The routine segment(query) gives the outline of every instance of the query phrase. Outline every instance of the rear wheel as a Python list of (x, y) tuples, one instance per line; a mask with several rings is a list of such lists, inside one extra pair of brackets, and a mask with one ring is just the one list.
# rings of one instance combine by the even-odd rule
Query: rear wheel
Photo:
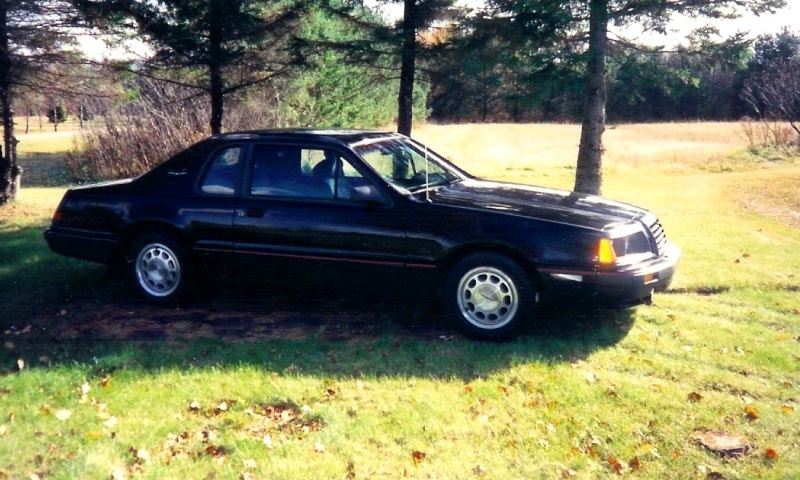
[(134, 259), (133, 268), (133, 275), (135, 283), (141, 293), (149, 300), (161, 303), (175, 301), (186, 293), (191, 277), (191, 266), (185, 250), (179, 242), (170, 236), (154, 234), (141, 237), (133, 244), (130, 257)]
[(466, 333), (475, 338), (494, 340), (508, 339), (517, 334), (524, 319), (532, 313), (535, 294), (533, 286), (527, 275), (517, 263), (503, 255), (484, 253), (469, 256), (457, 263), (450, 272), (445, 287), (448, 302), (455, 317)]

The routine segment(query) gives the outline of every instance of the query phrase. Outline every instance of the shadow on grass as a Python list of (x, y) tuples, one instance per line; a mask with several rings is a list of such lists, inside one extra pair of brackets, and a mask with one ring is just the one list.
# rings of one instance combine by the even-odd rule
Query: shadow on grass
[(309, 285), (301, 287), (237, 285), (221, 289), (211, 281), (197, 298), (177, 307), (154, 306), (140, 301), (125, 280), (88, 265), (71, 266), (68, 270), (52, 271), (52, 278), (67, 276), (81, 279), (66, 291), (62, 301), (53, 303), (36, 315), (2, 321), (5, 339), (14, 346), (4, 349), (1, 370), (9, 371), (20, 357), (32, 368), (49, 368), (59, 365), (85, 364), (92, 374), (105, 375), (120, 369), (141, 369), (151, 371), (166, 369), (220, 368), (250, 365), (272, 372), (329, 377), (380, 377), (463, 378), (466, 382), (513, 366), (533, 362), (546, 364), (578, 361), (598, 350), (611, 347), (626, 336), (633, 323), (632, 310), (548, 310), (516, 340), (504, 343), (480, 342), (464, 338), (431, 301), (408, 301), (407, 297), (373, 291), (354, 292), (349, 287)]
[(23, 170), (23, 175), (22, 179), (23, 187), (58, 187), (70, 184), (69, 172), (64, 162), (65, 153), (50, 153), (26, 152), (24, 153), (19, 153), (19, 163)]

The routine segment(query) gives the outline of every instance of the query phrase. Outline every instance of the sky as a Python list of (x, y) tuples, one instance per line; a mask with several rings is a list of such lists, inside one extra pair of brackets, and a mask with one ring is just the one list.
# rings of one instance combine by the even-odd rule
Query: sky
[[(783, 26), (787, 26), (791, 30), (796, 32), (800, 30), (800, 0), (786, 0), (787, 6), (775, 14), (757, 17), (751, 14), (747, 14), (738, 19), (732, 20), (721, 20), (711, 21), (707, 19), (696, 20), (676, 14), (669, 28), (673, 31), (666, 35), (647, 34), (640, 37), (643, 43), (654, 45), (674, 46), (681, 42), (692, 29), (710, 24), (718, 28), (723, 38), (727, 38), (738, 32), (750, 32), (750, 36), (754, 39), (757, 35), (778, 33)], [(402, 2), (388, 4), (386, 17), (391, 19), (402, 17)], [(476, 7), (484, 3), (480, 0), (458, 0), (457, 4)], [(636, 36), (641, 35), (641, 29), (632, 29), (625, 34)], [(376, 0), (371, 3), (378, 4)]]
[[(631, 28), (621, 32), (626, 38), (633, 39), (648, 45), (662, 45), (670, 48), (680, 43), (692, 29), (710, 24), (718, 28), (724, 39), (738, 32), (749, 32), (749, 36), (753, 38), (763, 34), (776, 34), (785, 26), (795, 32), (800, 32), (800, 0), (787, 0), (787, 7), (774, 14), (757, 17), (751, 14), (747, 14), (738, 19), (711, 22), (707, 19), (694, 20), (677, 14), (669, 26), (670, 31), (668, 35), (659, 35), (650, 33), (642, 34), (641, 29)], [(109, 50), (105, 49), (101, 41), (91, 38), (85, 38), (81, 40), (82, 48), (90, 58), (98, 59), (109, 55)], [(386, 14), (386, 18), (399, 18), (402, 14), (402, 2), (394, 2), (389, 4)], [(457, 3), (469, 5), (479, 5), (483, 3), (479, 0), (461, 0)], [(133, 48), (141, 54), (147, 50), (133, 43)], [(119, 56), (121, 52), (117, 52), (114, 56)], [(372, 1), (377, 4), (377, 0)]]
[[(723, 38), (727, 38), (739, 32), (749, 32), (749, 37), (754, 38), (760, 35), (779, 33), (782, 27), (787, 27), (795, 33), (800, 32), (800, 0), (787, 0), (787, 6), (774, 14), (758, 16), (748, 13), (737, 19), (731, 20), (692, 19), (681, 15), (675, 15), (668, 28), (672, 30), (666, 36), (650, 33), (642, 35), (639, 39), (643, 44), (673, 46), (679, 44), (691, 30), (710, 24), (718, 29)], [(628, 36), (635, 36), (641, 33), (641, 29), (626, 31)]]

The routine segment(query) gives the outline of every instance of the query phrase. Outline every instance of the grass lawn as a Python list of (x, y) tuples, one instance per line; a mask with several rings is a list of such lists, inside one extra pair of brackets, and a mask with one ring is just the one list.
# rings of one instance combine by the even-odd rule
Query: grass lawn
[[(426, 335), (421, 328), (393, 313), (391, 303), (358, 310), (368, 333), (331, 338), (336, 311), (313, 313), (322, 320), (284, 335), (232, 338), (212, 335), (171, 335), (153, 340), (92, 335), (58, 335), (91, 311), (76, 303), (94, 298), (122, 307), (121, 327), (146, 320), (148, 311), (108, 285), (104, 268), (55, 256), (48, 251), (40, 235), (64, 189), (46, 174), (23, 190), (16, 204), (0, 207), (0, 321), (4, 344), (0, 354), (0, 478), (300, 478), (587, 479), (626, 476), (634, 478), (797, 478), (800, 473), (800, 233), (800, 164), (792, 160), (765, 162), (747, 155), (745, 138), (737, 124), (620, 125), (607, 130), (604, 195), (653, 209), (684, 254), (675, 284), (650, 305), (622, 311), (557, 311), (542, 328), (509, 343), (475, 343), (445, 328), (444, 334)], [(480, 176), (571, 189), (579, 127), (572, 125), (432, 125), (420, 127), (414, 135)], [(747, 437), (751, 447), (740, 456), (721, 457), (701, 447), (695, 437), (713, 430)], [(166, 330), (200, 329), (194, 306), (170, 311)], [(43, 142), (25, 161), (37, 173), (64, 147)], [(266, 323), (292, 306), (275, 303), (254, 314)]]

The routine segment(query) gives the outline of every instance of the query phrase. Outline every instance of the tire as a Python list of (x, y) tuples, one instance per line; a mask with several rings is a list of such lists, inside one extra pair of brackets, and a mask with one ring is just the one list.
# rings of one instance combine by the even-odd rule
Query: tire
[(505, 340), (515, 337), (523, 323), (533, 312), (535, 293), (532, 283), (525, 271), (514, 261), (502, 255), (489, 253), (472, 254), (458, 262), (449, 273), (445, 285), (446, 301), (455, 318), (467, 335), (477, 339), (490, 340)]
[(130, 256), (133, 260), (132, 271), (134, 284), (145, 298), (156, 303), (170, 303), (182, 298), (188, 290), (191, 279), (192, 270), (188, 255), (180, 242), (168, 235), (154, 234), (140, 237), (133, 242)]

